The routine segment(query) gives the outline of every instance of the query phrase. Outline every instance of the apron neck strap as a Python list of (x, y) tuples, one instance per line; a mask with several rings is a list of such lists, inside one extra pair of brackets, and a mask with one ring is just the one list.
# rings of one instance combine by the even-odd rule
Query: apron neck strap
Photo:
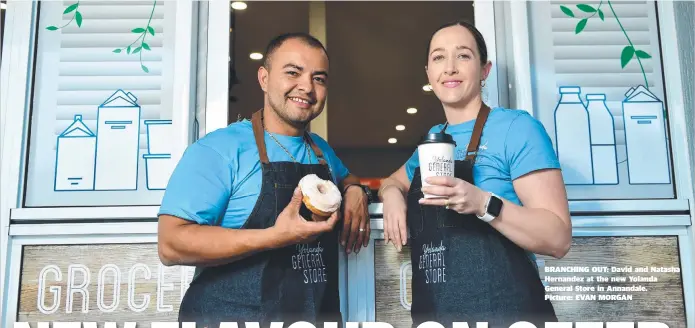
[(476, 158), (479, 145), (483, 129), (486, 122), (489, 114), (491, 110), (485, 103), (481, 103), (481, 107), (477, 116), (474, 127), (467, 150), (466, 161), (474, 163)]
[(256, 145), (257, 145), (260, 158), (260, 161), (265, 164), (269, 164), (269, 161), (265, 144), (264, 131), (262, 120), (262, 113), (263, 109), (262, 109), (255, 112), (252, 116), (252, 124)]
[[(265, 144), (264, 130), (263, 123), (263, 109), (261, 109), (252, 114), (252, 126), (254, 134), (255, 141), (258, 148), (259, 154), (260, 159), (262, 163), (267, 164), (269, 163), (269, 159), (267, 154), (267, 150)], [(307, 142), (310, 146), (321, 164), (326, 164), (323, 154), (321, 150), (314, 142), (310, 136), (309, 132), (305, 132), (304, 137)]]
[(305, 138), (311, 147), (318, 160), (320, 164), (325, 165), (327, 164), (324, 158), (323, 152), (322, 152), (320, 148), (316, 145), (308, 132), (305, 132)]

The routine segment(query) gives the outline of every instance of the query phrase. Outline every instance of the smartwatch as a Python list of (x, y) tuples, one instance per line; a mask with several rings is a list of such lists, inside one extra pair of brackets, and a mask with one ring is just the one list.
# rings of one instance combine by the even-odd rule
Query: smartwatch
[(348, 189), (349, 187), (354, 186), (361, 188), (365, 194), (366, 195), (368, 204), (371, 204), (372, 200), (372, 195), (371, 190), (369, 187), (359, 184), (349, 184), (345, 186), (344, 185), (343, 192), (344, 194)]
[(486, 203), (485, 208), (485, 213), (483, 216), (479, 216), (476, 214), (477, 217), (485, 222), (489, 222), (493, 220), (499, 216), (502, 210), (503, 202), (498, 196), (492, 193), (488, 193), (491, 194)]

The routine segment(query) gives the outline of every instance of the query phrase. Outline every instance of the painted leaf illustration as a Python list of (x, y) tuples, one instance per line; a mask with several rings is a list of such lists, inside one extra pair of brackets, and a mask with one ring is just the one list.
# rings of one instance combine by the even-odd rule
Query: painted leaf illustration
[(647, 59), (652, 57), (647, 53), (641, 50), (637, 50), (635, 53), (638, 58)]
[(145, 29), (143, 28), (136, 28), (131, 31), (134, 33), (141, 33), (145, 31)]
[(560, 6), (561, 9), (567, 16), (571, 17), (575, 17), (572, 11), (572, 10), (565, 6)]
[(77, 24), (79, 28), (82, 24), (82, 18), (83, 20), (81, 13), (78, 11), (76, 11), (75, 18)]
[(581, 20), (580, 20), (578, 24), (576, 26), (575, 30), (575, 34), (577, 34), (579, 33), (585, 28), (588, 21), (588, 20), (589, 19), (585, 18)]
[(132, 54), (135, 54), (141, 51), (142, 47), (137, 47), (137, 48), (133, 50)]
[(578, 4), (577, 7), (579, 9), (582, 11), (589, 13), (597, 12), (596, 11), (596, 9), (595, 9), (589, 5), (583, 4)]
[(148, 44), (143, 42), (142, 44), (142, 48), (144, 48), (146, 50), (151, 50)]
[(149, 73), (149, 71), (147, 67), (143, 65), (141, 65), (142, 70), (146, 72), (147, 73)]
[(54, 31), (58, 29), (56, 26), (50, 26), (46, 27), (47, 30)]
[(151, 26), (147, 26), (149, 27), (147, 28), (150, 34), (153, 36), (155, 35), (155, 31)]
[(64, 10), (63, 14), (67, 14), (73, 11), (78, 8), (79, 4), (80, 3), (76, 3), (69, 6)]
[(598, 13), (599, 17), (603, 22), (605, 17), (603, 11), (599, 9), (598, 8)]
[(635, 53), (635, 49), (631, 46), (627, 46), (622, 50), (621, 57), (621, 65), (623, 69), (629, 62), (630, 62), (633, 57)]
[(116, 49), (112, 51), (115, 53), (121, 53), (122, 50), (120, 49)]
[(128, 46), (127, 49), (127, 53), (130, 54), (131, 54), (131, 46)]

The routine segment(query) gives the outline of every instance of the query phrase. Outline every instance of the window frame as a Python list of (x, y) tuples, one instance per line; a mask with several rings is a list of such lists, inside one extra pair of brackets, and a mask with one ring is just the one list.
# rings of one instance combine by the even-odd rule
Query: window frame
[[(693, 191), (690, 158), (690, 146), (688, 139), (684, 103), (683, 84), (680, 72), (680, 62), (673, 4), (656, 2), (656, 8), (661, 46), (661, 56), (665, 98), (665, 103), (668, 107), (668, 129), (671, 146), (669, 151), (672, 156), (673, 183), (675, 184), (675, 197), (670, 199), (639, 199), (601, 200), (570, 200), (570, 209), (573, 214), (586, 214), (597, 213), (614, 214), (642, 212), (656, 212), (660, 214), (676, 214), (689, 213), (692, 207)], [(528, 19), (529, 13), (528, 2), (513, 2), (501, 4), (509, 17), (509, 23), (504, 30), (507, 37), (507, 43), (511, 45), (506, 58), (506, 66), (514, 67), (508, 71), (510, 102), (513, 107), (526, 110), (535, 117), (539, 117), (532, 108), (535, 108), (533, 86), (532, 66), (529, 43), (531, 38)]]
[[(42, 208), (24, 208), (25, 184), (27, 166), (28, 134), (31, 124), (29, 120), (31, 108), (35, 67), (38, 15), (40, 3), (36, 1), (10, 1), (7, 6), (3, 58), (0, 68), (0, 88), (3, 95), (8, 95), (0, 100), (0, 114), (2, 118), (0, 189), (0, 256), (0, 317), (4, 317), (12, 300), (8, 291), (12, 291), (16, 282), (6, 278), (6, 274), (13, 274), (7, 264), (17, 260), (11, 257), (10, 245), (15, 242), (10, 232), (18, 219), (31, 224), (33, 229), (41, 229), (43, 221), (67, 219), (73, 220), (131, 220), (156, 221), (156, 210), (159, 206), (132, 206), (127, 204), (117, 207), (72, 207), (66, 206)], [(171, 156), (173, 161), (178, 161), (183, 152), (193, 139), (195, 116), (191, 109), (195, 108), (196, 82), (195, 76), (196, 58), (197, 14), (198, 2), (191, 0), (178, 0), (174, 11), (176, 24), (174, 49), (173, 96), (172, 118), (175, 140)], [(81, 235), (98, 234), (99, 224), (87, 224)]]

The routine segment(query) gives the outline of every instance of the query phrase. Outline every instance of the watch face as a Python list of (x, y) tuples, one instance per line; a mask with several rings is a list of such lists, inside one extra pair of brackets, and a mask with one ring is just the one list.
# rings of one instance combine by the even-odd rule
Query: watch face
[(497, 197), (493, 195), (490, 199), (487, 212), (493, 216), (495, 217), (499, 216), (502, 208), (503, 202)]

